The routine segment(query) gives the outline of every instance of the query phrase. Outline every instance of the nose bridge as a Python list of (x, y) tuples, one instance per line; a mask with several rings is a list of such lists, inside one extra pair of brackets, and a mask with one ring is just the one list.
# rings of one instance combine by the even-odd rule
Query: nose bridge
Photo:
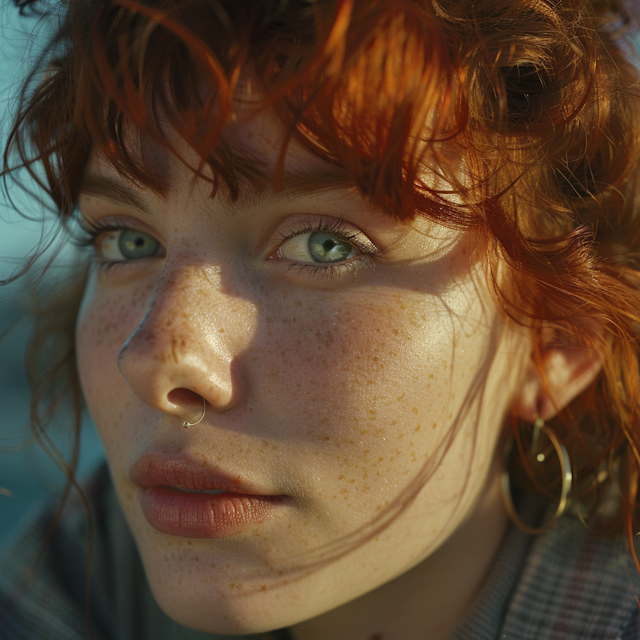
[(188, 340), (196, 338), (197, 332), (220, 323), (218, 317), (223, 311), (225, 294), (221, 282), (220, 268), (205, 268), (201, 266), (188, 264), (171, 270), (165, 270), (158, 281), (144, 318), (130, 339), (135, 336), (151, 346), (154, 341), (165, 341), (165, 349), (169, 344), (173, 352), (179, 347), (186, 347)]
[(234, 362), (237, 354), (251, 338), (255, 306), (248, 300), (244, 299), (225, 282), (220, 266), (177, 261), (166, 265), (158, 281), (143, 319), (121, 348), (118, 358), (119, 369), (135, 393), (147, 404), (160, 410), (183, 417), (192, 409), (191, 404), (198, 406), (201, 401), (192, 394), (202, 396), (208, 404), (220, 410), (228, 409), (238, 400), (239, 381)]

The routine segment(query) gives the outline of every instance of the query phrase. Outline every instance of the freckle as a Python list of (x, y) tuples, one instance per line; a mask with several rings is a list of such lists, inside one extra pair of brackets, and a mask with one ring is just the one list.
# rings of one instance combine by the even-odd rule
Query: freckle
[(413, 407), (412, 410), (413, 413), (416, 414), (418, 413), (418, 411), (417, 407)]
[(434, 422), (432, 428), (433, 429), (435, 430), (437, 428), (437, 424), (438, 423)]
[(421, 426), (419, 423), (414, 430), (414, 432), (416, 432), (420, 431), (421, 427)]
[(434, 379), (434, 375), (432, 372), (429, 376), (430, 379)]

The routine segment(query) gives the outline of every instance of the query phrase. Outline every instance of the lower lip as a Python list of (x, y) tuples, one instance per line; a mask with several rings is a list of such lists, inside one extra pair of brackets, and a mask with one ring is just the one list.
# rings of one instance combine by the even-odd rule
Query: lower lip
[(272, 516), (277, 506), (283, 504), (284, 498), (279, 496), (255, 496), (226, 492), (217, 494), (191, 493), (177, 490), (162, 486), (154, 486), (145, 488), (142, 498), (142, 507), (143, 513), (150, 525), (162, 533), (189, 538), (218, 538), (236, 535), (264, 522)]

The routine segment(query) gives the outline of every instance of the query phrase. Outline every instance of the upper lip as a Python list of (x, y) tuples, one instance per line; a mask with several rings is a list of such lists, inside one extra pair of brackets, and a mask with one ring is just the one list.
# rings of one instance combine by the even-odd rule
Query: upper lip
[(190, 456), (182, 455), (181, 456), (149, 453), (142, 455), (134, 461), (129, 470), (129, 477), (135, 483), (144, 487), (162, 486), (173, 487), (195, 491), (220, 490), (249, 495), (266, 495), (265, 492), (249, 485), (239, 477), (222, 471)]

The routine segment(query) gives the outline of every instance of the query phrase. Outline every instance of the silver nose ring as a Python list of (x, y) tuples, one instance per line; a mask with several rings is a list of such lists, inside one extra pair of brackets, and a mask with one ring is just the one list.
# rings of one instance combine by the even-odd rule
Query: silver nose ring
[(205, 416), (206, 410), (206, 400), (201, 395), (201, 397), (203, 404), (203, 409), (202, 414), (198, 420), (192, 423), (188, 422), (187, 420), (183, 421), (183, 427), (186, 428), (194, 426), (198, 424), (202, 421)]

